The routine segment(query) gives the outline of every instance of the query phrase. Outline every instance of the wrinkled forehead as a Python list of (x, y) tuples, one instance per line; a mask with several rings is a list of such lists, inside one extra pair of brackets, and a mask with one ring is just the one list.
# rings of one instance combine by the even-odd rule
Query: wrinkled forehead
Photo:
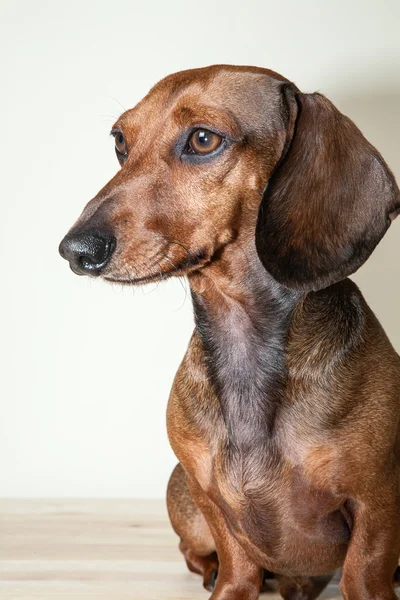
[(154, 86), (145, 98), (135, 107), (124, 113), (118, 120), (114, 127), (128, 128), (133, 131), (160, 125), (172, 120), (177, 126), (198, 125), (212, 125), (235, 136), (241, 135), (246, 129), (260, 126), (260, 121), (265, 122), (265, 116), (268, 112), (276, 110), (279, 100), (278, 89), (284, 79), (271, 71), (254, 68), (209, 67), (209, 68), (180, 72), (167, 77)]

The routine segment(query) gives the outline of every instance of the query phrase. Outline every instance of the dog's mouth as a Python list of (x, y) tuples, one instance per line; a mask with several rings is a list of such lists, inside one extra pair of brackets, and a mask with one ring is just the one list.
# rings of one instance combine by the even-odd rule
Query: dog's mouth
[(200, 250), (195, 253), (191, 253), (190, 257), (177, 264), (173, 264), (168, 257), (167, 258), (173, 265), (171, 268), (163, 271), (160, 267), (158, 271), (151, 272), (150, 274), (144, 276), (136, 277), (124, 274), (123, 276), (111, 274), (107, 275), (103, 275), (103, 279), (111, 283), (115, 283), (123, 285), (143, 285), (154, 282), (159, 282), (167, 279), (173, 276), (185, 275), (190, 272), (202, 268), (212, 261), (208, 256), (205, 250)]

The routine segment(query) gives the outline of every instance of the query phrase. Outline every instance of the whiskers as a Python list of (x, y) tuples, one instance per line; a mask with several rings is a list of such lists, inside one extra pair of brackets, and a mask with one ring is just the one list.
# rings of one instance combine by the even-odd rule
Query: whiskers
[[(184, 299), (182, 303), (177, 310), (181, 310), (185, 303), (187, 299), (188, 292), (187, 287), (187, 281), (185, 277), (186, 276), (177, 276), (177, 278), (184, 292)], [(166, 254), (163, 254), (164, 259), (168, 261), (174, 268), (177, 272), (178, 268), (177, 265), (174, 264)]]
[[(104, 119), (105, 119), (109, 122), (115, 123), (118, 119), (120, 117), (120, 113), (116, 114), (101, 114), (100, 116)], [(127, 109), (125, 108), (119, 100), (114, 97), (110, 96), (108, 96), (108, 98), (120, 106), (123, 110), (125, 113)]]
[[(141, 288), (142, 294), (147, 295), (157, 290), (161, 282), (174, 276), (178, 279), (184, 293), (183, 301), (177, 310), (179, 310), (184, 306), (188, 296), (188, 289), (186, 277), (187, 271), (200, 263), (202, 258), (202, 252), (196, 253), (191, 252), (185, 245), (178, 241), (165, 239), (162, 248), (149, 257), (143, 254), (141, 255), (136, 254), (135, 258), (141, 260), (139, 273), (137, 273), (137, 267), (123, 260), (117, 262), (115, 274), (106, 275), (105, 279), (112, 284), (121, 287), (132, 287)], [(184, 256), (180, 253), (180, 258), (174, 260), (169, 256), (168, 251), (173, 244), (184, 250)], [(147, 288), (152, 283), (156, 284), (149, 289)]]

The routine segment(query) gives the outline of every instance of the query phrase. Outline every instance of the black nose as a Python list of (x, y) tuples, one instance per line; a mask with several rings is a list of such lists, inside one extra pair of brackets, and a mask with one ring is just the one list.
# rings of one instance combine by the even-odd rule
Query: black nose
[(82, 275), (99, 275), (102, 269), (107, 265), (116, 246), (115, 238), (107, 234), (95, 232), (97, 233), (79, 232), (81, 233), (70, 233), (65, 236), (59, 247), (60, 255), (64, 258), (69, 261), (71, 269), (77, 274)]

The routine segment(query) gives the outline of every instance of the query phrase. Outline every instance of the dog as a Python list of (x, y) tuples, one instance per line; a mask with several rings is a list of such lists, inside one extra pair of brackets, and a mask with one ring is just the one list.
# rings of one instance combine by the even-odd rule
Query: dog
[(356, 285), (348, 277), (365, 262), (400, 211), (400, 193), (393, 175), (379, 153), (363, 136), (357, 127), (320, 93), (305, 94), (283, 76), (263, 68), (220, 65), (173, 74), (160, 81), (138, 105), (121, 116), (112, 128), (120, 170), (87, 206), (59, 247), (74, 272), (128, 285), (143, 284), (173, 276), (186, 276), (190, 284), (196, 328), (175, 378), (168, 405), (167, 423), (170, 442), (179, 462), (170, 479), (167, 495), (168, 511), (189, 569), (202, 575), (213, 600), (256, 600), (267, 576), (276, 577), (281, 595), (287, 600), (316, 599), (336, 569), (342, 567), (340, 587), (345, 600), (395, 600), (394, 579), (400, 553), (400, 359)]

